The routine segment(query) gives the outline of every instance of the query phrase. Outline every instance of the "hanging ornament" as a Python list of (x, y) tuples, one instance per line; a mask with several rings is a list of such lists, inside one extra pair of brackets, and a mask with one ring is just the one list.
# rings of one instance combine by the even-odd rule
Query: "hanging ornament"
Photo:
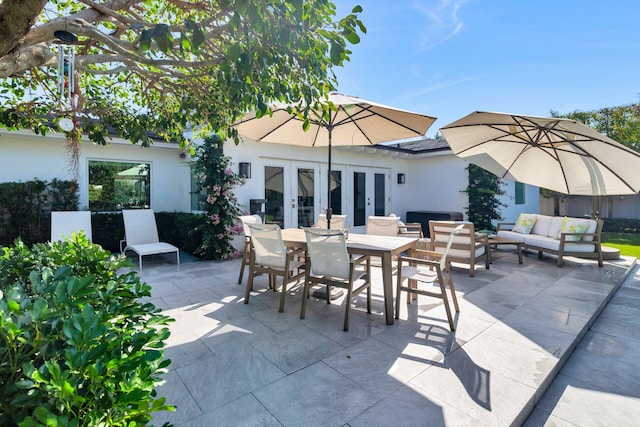
[(59, 45), (58, 48), (57, 74), (58, 82), (59, 99), (62, 109), (71, 109), (73, 100), (74, 76), (74, 71), (75, 53), (72, 46)]

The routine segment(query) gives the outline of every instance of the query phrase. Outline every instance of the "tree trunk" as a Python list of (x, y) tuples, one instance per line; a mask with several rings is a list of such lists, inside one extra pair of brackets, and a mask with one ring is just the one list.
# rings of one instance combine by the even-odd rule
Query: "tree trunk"
[(11, 52), (19, 45), (19, 41), (29, 32), (34, 21), (43, 9), (47, 2), (46, 0), (3, 0), (0, 4), (0, 58)]

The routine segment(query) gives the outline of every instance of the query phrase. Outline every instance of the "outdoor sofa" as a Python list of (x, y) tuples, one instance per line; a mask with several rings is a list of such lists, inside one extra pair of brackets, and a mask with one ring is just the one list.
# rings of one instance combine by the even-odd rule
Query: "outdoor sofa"
[(522, 242), (522, 246), (526, 249), (538, 251), (539, 259), (546, 253), (557, 256), (557, 265), (561, 268), (564, 256), (571, 256), (598, 260), (598, 266), (603, 267), (603, 259), (601, 243), (601, 235), (603, 224), (602, 219), (593, 219), (552, 216), (537, 214), (526, 214), (522, 213), (516, 223), (497, 223), (497, 236)]

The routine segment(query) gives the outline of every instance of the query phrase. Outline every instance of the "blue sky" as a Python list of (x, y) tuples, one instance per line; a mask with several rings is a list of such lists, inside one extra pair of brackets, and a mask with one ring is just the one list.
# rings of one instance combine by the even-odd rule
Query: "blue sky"
[(640, 102), (640, 1), (636, 0), (511, 0), (334, 0), (340, 17), (349, 12), (354, 5), (360, 4), (364, 10), (360, 17), (368, 30), (359, 45), (351, 46), (352, 60), (337, 71), (340, 92), (377, 102), (437, 117), (438, 119), (426, 133), (433, 137), (440, 128), (476, 110), (505, 112), (549, 117), (551, 110), (563, 113), (629, 104)]

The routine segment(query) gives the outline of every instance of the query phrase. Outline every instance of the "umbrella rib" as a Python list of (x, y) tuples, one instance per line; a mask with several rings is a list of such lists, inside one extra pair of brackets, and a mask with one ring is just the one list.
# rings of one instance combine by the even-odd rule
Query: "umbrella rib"
[[(380, 112), (372, 111), (373, 106), (363, 106), (359, 105), (360, 110), (354, 114), (350, 114), (341, 106), (340, 108), (344, 111), (347, 116), (346, 118), (334, 124), (334, 127), (346, 124), (351, 122), (358, 127), (359, 130), (364, 133), (361, 128), (356, 122), (373, 116), (382, 118), (383, 119), (398, 126), (415, 133), (419, 136), (424, 135), (420, 131), (391, 118)], [(430, 118), (427, 116), (416, 114), (414, 115)], [(370, 139), (365, 135), (372, 144)], [(363, 117), (359, 117), (360, 115), (364, 115)], [(368, 113), (367, 116), (363, 114)]]

